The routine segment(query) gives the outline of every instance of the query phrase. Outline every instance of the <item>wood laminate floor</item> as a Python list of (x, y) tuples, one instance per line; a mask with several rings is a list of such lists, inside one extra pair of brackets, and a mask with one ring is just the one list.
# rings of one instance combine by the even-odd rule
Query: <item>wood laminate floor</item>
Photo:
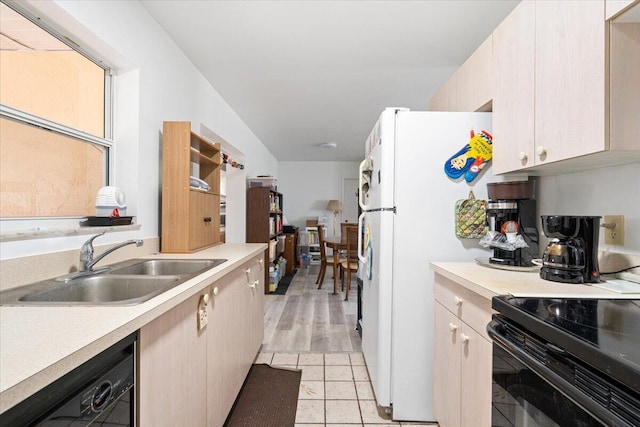
[(344, 300), (344, 291), (332, 296), (333, 282), (330, 268), (326, 274), (322, 289), (318, 290), (315, 283), (319, 266), (312, 266), (307, 269), (299, 269), (291, 283), (285, 295), (265, 295), (265, 336), (261, 350), (255, 362), (301, 370), (302, 374), (297, 407), (295, 427), (373, 427), (432, 426), (436, 425), (417, 422), (393, 421), (385, 409), (378, 406), (361, 349), (361, 340), (355, 329), (357, 313), (357, 290), (354, 276), (348, 302)]
[(340, 291), (340, 282), (338, 282), (338, 294), (333, 295), (333, 281), (331, 269), (327, 269), (322, 289), (317, 289), (316, 280), (319, 266), (313, 265), (309, 268), (298, 269), (285, 295), (265, 295), (265, 335), (261, 350), (263, 352), (317, 352), (321, 353), (342, 352), (361, 352), (361, 340), (355, 329), (357, 313), (357, 287), (354, 274), (348, 301), (344, 301), (345, 293)]

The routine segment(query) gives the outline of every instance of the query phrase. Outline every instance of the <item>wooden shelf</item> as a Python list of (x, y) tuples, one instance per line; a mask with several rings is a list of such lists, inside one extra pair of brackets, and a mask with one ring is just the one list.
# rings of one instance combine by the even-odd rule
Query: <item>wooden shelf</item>
[(191, 162), (198, 163), (198, 164), (209, 163), (215, 165), (220, 165), (221, 163), (219, 155), (214, 157), (209, 157), (204, 154), (193, 147), (190, 148), (191, 156)]
[[(168, 121), (163, 123), (162, 212), (161, 251), (167, 253), (187, 253), (220, 243), (220, 146), (210, 142), (192, 132), (190, 122), (178, 122)], [(211, 186), (209, 191), (191, 188), (189, 184), (191, 174), (193, 169), (197, 170), (197, 177)]]
[[(266, 243), (268, 244), (284, 234), (282, 228), (282, 222), (283, 212), (282, 205), (283, 201), (282, 194), (272, 190), (270, 187), (250, 187), (247, 191), (246, 218), (246, 239), (247, 243)], [(269, 273), (268, 268), (265, 271), (265, 293), (269, 293)], [(265, 258), (269, 259), (267, 248)], [(273, 210), (274, 204), (277, 209)], [(275, 234), (273, 227), (275, 227)]]

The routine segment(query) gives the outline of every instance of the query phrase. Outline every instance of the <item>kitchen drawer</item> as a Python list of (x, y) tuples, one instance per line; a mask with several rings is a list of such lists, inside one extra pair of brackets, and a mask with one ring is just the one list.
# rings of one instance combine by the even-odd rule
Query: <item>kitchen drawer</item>
[(246, 272), (247, 276), (247, 280), (251, 282), (259, 279), (264, 276), (264, 262), (262, 256), (258, 256), (242, 265), (242, 269)]
[(487, 338), (486, 329), (486, 325), (490, 322), (492, 313), (491, 304), (491, 300), (477, 294), (471, 291), (457, 283), (443, 276), (436, 273), (434, 283), (434, 298), (439, 302), (448, 310), (458, 317), (482, 336)]

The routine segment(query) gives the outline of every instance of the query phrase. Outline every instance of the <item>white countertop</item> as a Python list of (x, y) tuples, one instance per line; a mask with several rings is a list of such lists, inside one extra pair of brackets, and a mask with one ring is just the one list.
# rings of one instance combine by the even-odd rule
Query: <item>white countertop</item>
[(228, 261), (150, 300), (136, 306), (83, 306), (54, 307), (32, 306), (0, 306), (0, 414), (140, 328), (146, 324), (187, 299), (236, 268), (242, 263), (263, 252), (266, 248), (266, 244), (224, 244), (191, 254), (162, 254), (146, 256), (142, 258), (226, 258)]
[(472, 291), (489, 299), (497, 295), (511, 295), (519, 297), (586, 298), (617, 299), (640, 299), (640, 293), (627, 294), (615, 292), (584, 284), (568, 284), (548, 281), (540, 278), (539, 271), (530, 272), (508, 271), (482, 266), (476, 263), (466, 262), (433, 262), (429, 264), (435, 272), (456, 282)]

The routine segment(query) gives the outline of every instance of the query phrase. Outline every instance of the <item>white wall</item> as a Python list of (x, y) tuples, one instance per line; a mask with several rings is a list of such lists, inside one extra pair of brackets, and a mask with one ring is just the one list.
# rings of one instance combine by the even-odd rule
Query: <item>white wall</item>
[[(324, 161), (312, 162), (295, 162), (280, 162), (277, 178), (278, 191), (283, 194), (283, 207), (286, 218), (290, 224), (304, 228), (306, 220), (321, 216), (329, 216), (328, 230), (332, 230), (333, 213), (325, 210), (328, 201), (332, 199), (342, 200), (342, 178), (358, 178), (358, 170), (359, 162), (328, 162)], [(342, 215), (338, 214), (337, 219), (336, 234), (340, 234), (339, 224)]]
[(616, 215), (625, 215), (625, 246), (609, 246), (604, 244), (604, 233), (601, 229), (599, 245), (600, 250), (640, 255), (640, 163), (610, 167), (572, 174), (539, 178), (538, 205), (538, 211), (540, 215), (586, 215), (593, 216)]
[[(598, 169), (565, 175), (538, 177), (538, 215), (625, 215), (625, 246), (605, 246), (603, 229), (600, 234), (599, 250), (640, 255), (640, 163)], [(279, 162), (278, 189), (283, 193), (285, 214), (290, 223), (304, 228), (306, 218), (327, 215), (331, 221), (331, 213), (324, 210), (329, 199), (341, 199), (342, 177), (357, 178), (357, 162)]]
[[(128, 214), (136, 215), (136, 223), (143, 225), (140, 231), (107, 234), (101, 238), (101, 244), (120, 241), (130, 238), (150, 238), (159, 236), (160, 164), (162, 122), (166, 120), (191, 120), (193, 130), (198, 133), (202, 124), (212, 130), (245, 154), (245, 164), (247, 176), (262, 174), (278, 175), (278, 165), (275, 158), (196, 69), (183, 53), (138, 2), (112, 1), (59, 1), (45, 2), (30, 0), (26, 4), (81, 45), (95, 52), (116, 68), (115, 161), (115, 185), (122, 187), (127, 195)], [(1, 259), (79, 248), (86, 236), (54, 238), (2, 243), (0, 247)], [(244, 228), (244, 215), (241, 222)]]

